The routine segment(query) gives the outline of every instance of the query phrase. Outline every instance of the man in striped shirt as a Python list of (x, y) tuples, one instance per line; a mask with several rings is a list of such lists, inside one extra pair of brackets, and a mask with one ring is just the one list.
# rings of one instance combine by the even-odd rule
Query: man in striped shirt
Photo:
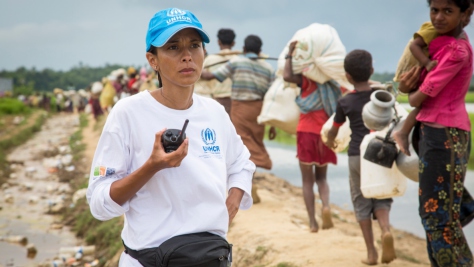
[[(257, 35), (250, 35), (245, 38), (243, 50), (244, 55), (230, 59), (227, 63), (212, 72), (204, 71), (202, 73), (201, 78), (207, 80), (216, 79), (221, 82), (228, 78), (232, 79), (232, 89), (231, 96), (232, 102), (231, 115), (231, 119), (238, 133), (249, 150), (251, 154), (250, 160), (258, 167), (267, 169), (271, 169), (272, 163), (263, 143), (263, 139), (265, 131), (265, 126), (257, 124), (257, 118), (261, 111), (264, 96), (274, 79), (274, 71), (271, 65), (263, 60), (258, 60), (258, 56), (261, 51), (262, 41)], [(269, 133), (269, 139), (275, 138), (275, 130), (272, 126)], [(257, 196), (256, 202), (259, 201)]]

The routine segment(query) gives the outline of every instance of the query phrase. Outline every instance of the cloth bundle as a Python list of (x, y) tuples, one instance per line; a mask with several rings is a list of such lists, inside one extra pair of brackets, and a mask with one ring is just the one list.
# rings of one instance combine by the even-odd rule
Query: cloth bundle
[(336, 30), (329, 25), (314, 23), (306, 27), (297, 31), (285, 47), (279, 57), (278, 64), (278, 73), (282, 75), (285, 64), (285, 57), (288, 53), (288, 46), (293, 41), (298, 41), (292, 60), (293, 73), (301, 74), (318, 83), (322, 84), (330, 80), (334, 80), (342, 86), (352, 91), (353, 87), (346, 79), (343, 65), (346, 54), (346, 50), (340, 39)]

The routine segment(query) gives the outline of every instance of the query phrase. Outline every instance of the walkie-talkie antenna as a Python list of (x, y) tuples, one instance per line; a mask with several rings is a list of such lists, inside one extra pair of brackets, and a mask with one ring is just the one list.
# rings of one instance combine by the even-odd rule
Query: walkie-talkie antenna
[(178, 139), (184, 134), (188, 124), (189, 120), (187, 119), (186, 119), (182, 129), (180, 133), (179, 134)]

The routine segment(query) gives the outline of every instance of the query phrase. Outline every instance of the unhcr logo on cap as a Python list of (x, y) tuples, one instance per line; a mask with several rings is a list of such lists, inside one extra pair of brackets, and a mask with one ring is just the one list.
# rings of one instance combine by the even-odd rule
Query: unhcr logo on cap
[(167, 15), (168, 17), (172, 17), (180, 15), (185, 15), (186, 13), (186, 12), (180, 9), (176, 8), (171, 8), (173, 9), (168, 10)]
[(183, 21), (190, 22), (191, 24), (191, 20), (187, 15), (186, 17), (186, 12), (177, 8), (173, 8), (169, 10), (168, 9), (167, 16), (170, 17), (166, 22), (168, 26), (169, 25), (179, 21)]

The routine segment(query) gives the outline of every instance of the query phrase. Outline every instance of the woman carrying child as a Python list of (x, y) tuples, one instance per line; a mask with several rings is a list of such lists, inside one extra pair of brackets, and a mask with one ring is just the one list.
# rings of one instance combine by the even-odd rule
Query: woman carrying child
[[(420, 109), (415, 119), (421, 123), (419, 137), (419, 156), (420, 160), (419, 175), (419, 212), (426, 234), (428, 255), (432, 266), (473, 266), (473, 257), (462, 229), (474, 216), (474, 203), (471, 197), (464, 187), (464, 181), (470, 149), (470, 123), (464, 102), (465, 96), (468, 90), (473, 70), (473, 63), (472, 48), (468, 38), (463, 29), (471, 13), (470, 8), (470, 0), (428, 0), (430, 7), (430, 17), (433, 26), (439, 35), (429, 43), (429, 53), (432, 61), (438, 61), (435, 67), (423, 78), (419, 89), (410, 93), (409, 98), (410, 105)], [(400, 81), (400, 91), (408, 91), (418, 86), (419, 76), (421, 69), (417, 67), (402, 75)]]

